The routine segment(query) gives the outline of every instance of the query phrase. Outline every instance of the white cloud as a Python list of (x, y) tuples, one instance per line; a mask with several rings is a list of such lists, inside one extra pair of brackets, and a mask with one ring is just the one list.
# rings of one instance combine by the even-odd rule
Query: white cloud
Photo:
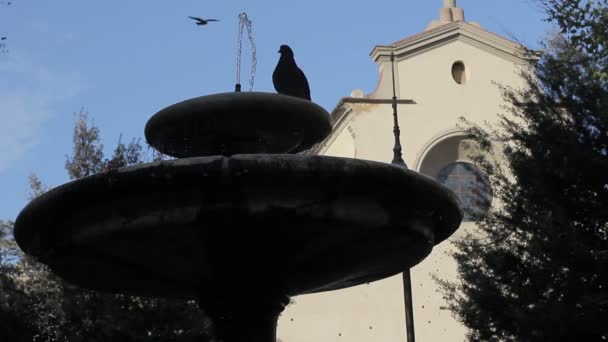
[(8, 55), (0, 56), (0, 172), (24, 155), (31, 148), (36, 145), (43, 124), (53, 116), (52, 106), (78, 94), (83, 88), (83, 83), (78, 75), (74, 73), (60, 73), (52, 70), (46, 66), (32, 62), (24, 56), (12, 50)]

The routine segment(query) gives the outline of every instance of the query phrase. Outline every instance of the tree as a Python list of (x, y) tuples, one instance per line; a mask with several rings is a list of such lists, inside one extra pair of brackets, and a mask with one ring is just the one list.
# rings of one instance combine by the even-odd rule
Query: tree
[[(90, 341), (201, 341), (208, 340), (208, 324), (196, 303), (192, 301), (144, 298), (103, 293), (81, 289), (66, 282), (53, 274), (43, 265), (22, 254), (15, 245), (11, 235), (12, 222), (0, 225), (0, 289), (0, 340), (5, 341), (67, 341), (71, 342)], [(73, 135), (74, 145), (72, 155), (66, 157), (66, 169), (72, 180), (115, 168), (144, 162), (146, 158), (139, 140), (133, 140), (125, 145), (120, 138), (111, 158), (104, 158), (98, 127), (88, 120), (88, 114), (82, 109), (77, 117)], [(34, 175), (30, 175), (31, 198), (37, 197), (49, 189)], [(151, 156), (153, 160), (164, 159), (163, 155), (156, 153)]]
[(13, 223), (0, 220), (0, 340), (5, 341), (28, 342), (32, 341), (34, 336), (33, 329), (27, 308), (30, 304), (29, 299), (19, 288), (17, 284), (17, 280), (14, 276), (16, 272), (15, 260), (19, 255), (19, 251), (11, 236)]
[[(477, 163), (491, 178), (497, 204), (478, 223), (479, 231), (457, 241), (454, 256), (458, 264), (459, 282), (439, 281), (450, 308), (469, 330), (469, 341), (602, 341), (608, 339), (608, 194), (608, 55), (607, 49), (608, 1), (548, 0), (540, 1), (547, 11), (548, 20), (557, 24), (559, 32), (545, 43), (541, 58), (534, 63), (534, 72), (522, 74), (528, 84), (525, 90), (503, 88), (504, 95), (510, 104), (509, 116), (503, 115), (499, 126), (490, 129), (469, 125), (471, 134), (479, 142), (480, 152), (474, 157)], [(502, 142), (502, 158), (494, 154), (492, 146), (497, 139)]]

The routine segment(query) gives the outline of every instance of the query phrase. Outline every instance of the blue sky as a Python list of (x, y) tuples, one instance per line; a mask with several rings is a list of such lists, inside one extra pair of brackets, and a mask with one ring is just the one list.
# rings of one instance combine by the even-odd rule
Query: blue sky
[[(176, 102), (196, 96), (234, 90), (239, 14), (245, 10), (252, 21), (257, 51), (256, 91), (273, 91), (271, 75), (277, 61), (279, 44), (289, 44), (293, 49), (298, 63), (308, 76), (313, 100), (329, 111), (356, 87), (370, 93), (376, 85), (378, 69), (368, 56), (374, 45), (390, 43), (422, 31), (430, 21), (437, 18), (443, 0), (305, 1), (271, 0), (181, 0), (177, 1), (123, 0), (88, 1), (76, 0), (13, 0), (11, 6), (0, 6), (0, 36), (7, 36), (8, 53), (0, 54), (0, 219), (14, 219), (27, 201), (29, 173), (36, 173), (45, 184), (56, 187), (68, 180), (64, 167), (66, 156), (71, 151), (74, 114), (84, 107), (100, 129), (104, 145), (109, 154), (122, 133), (125, 140), (142, 137), (145, 122), (157, 111)], [(545, 14), (530, 0), (460, 0), (457, 5), (464, 8), (467, 20), (480, 22), (484, 28), (535, 48), (550, 26), (541, 20)], [(217, 18), (222, 21), (199, 28), (186, 18), (190, 15)], [(248, 44), (244, 41), (243, 65), (244, 87), (248, 76), (250, 59)]]

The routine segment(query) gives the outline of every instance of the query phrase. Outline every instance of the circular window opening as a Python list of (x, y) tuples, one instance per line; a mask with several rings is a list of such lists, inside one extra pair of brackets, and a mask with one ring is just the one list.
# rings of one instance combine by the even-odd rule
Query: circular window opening
[(480, 170), (472, 164), (464, 162), (455, 162), (446, 166), (439, 171), (436, 178), (454, 192), (458, 198), (464, 212), (464, 221), (476, 221), (487, 213), (491, 205), (493, 195), (491, 185), (488, 177)]
[(464, 63), (460, 61), (456, 62), (452, 65), (452, 76), (456, 83), (461, 84), (465, 84), (466, 82), (466, 71)]

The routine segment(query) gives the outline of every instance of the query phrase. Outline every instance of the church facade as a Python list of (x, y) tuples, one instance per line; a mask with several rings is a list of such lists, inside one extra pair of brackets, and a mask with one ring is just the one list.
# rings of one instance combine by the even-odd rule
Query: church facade
[[(469, 156), (473, 145), (468, 138), (459, 118), (464, 117), (470, 122), (496, 124), (506, 105), (498, 85), (520, 88), (525, 84), (519, 73), (530, 66), (517, 43), (483, 29), (479, 24), (465, 21), (464, 10), (456, 6), (455, 0), (445, 0), (439, 19), (430, 23), (425, 31), (389, 45), (379, 45), (372, 50), (371, 57), (379, 65), (379, 79), (376, 89), (370, 95), (356, 89), (347, 97), (341, 99), (331, 114), (334, 121), (333, 133), (315, 151), (322, 155), (364, 159), (390, 163), (393, 157), (393, 76), (398, 105), (398, 115), (404, 159), (409, 168), (434, 178), (450, 187), (458, 195), (465, 212), (465, 218), (460, 229), (450, 240), (455, 239), (475, 230), (475, 217), (484, 213), (493, 203), (491, 186), (481, 171), (474, 166)], [(282, 342), (335, 341), (362, 342), (367, 341), (406, 342), (406, 309), (404, 299), (404, 277), (398, 275), (381, 281), (342, 290), (296, 297), (279, 318), (278, 337)], [(448, 255), (453, 248), (449, 240), (435, 247), (429, 257), (411, 269), (411, 281), (416, 339), (420, 341), (464, 341), (466, 330), (447, 309), (435, 279), (457, 280), (456, 262)]]

